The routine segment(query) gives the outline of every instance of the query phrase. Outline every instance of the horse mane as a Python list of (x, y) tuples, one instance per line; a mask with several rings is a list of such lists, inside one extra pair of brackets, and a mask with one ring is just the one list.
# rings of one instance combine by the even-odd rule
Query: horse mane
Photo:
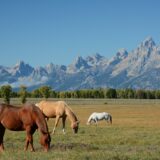
[(90, 117), (88, 119), (87, 123), (89, 123), (91, 121), (92, 117), (92, 115), (90, 115)]
[(45, 119), (42, 113), (38, 107), (37, 106), (36, 111), (37, 109), (36, 114), (38, 114), (36, 121), (36, 123), (38, 127), (43, 134), (47, 134), (48, 132), (48, 127), (46, 123)]
[(70, 120), (74, 120), (75, 122), (79, 120), (78, 119), (75, 114), (69, 106), (68, 104), (63, 101), (63, 102), (65, 106), (66, 114)]

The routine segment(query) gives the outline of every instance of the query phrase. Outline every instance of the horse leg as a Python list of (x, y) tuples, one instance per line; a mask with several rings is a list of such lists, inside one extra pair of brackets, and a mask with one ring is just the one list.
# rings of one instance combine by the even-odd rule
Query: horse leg
[(96, 125), (97, 127), (98, 123), (97, 119), (94, 119)]
[(104, 120), (107, 122), (105, 123), (109, 123), (109, 117), (105, 117)]
[(31, 152), (35, 151), (34, 147), (33, 146), (33, 138), (32, 134), (28, 133), (27, 133), (26, 146), (25, 150), (29, 149), (28, 148), (29, 143), (31, 147)]
[(56, 116), (55, 124), (53, 129), (52, 134), (56, 133), (55, 132), (55, 130), (58, 124), (60, 118), (59, 114), (58, 116)]
[(26, 140), (25, 146), (24, 150), (27, 151), (29, 143), (29, 140), (27, 135)]
[(112, 124), (112, 117), (111, 116), (107, 116), (109, 117), (105, 118), (106, 122)]
[(25, 152), (28, 148), (29, 145), (30, 143), (31, 149), (32, 152), (36, 150), (34, 149), (33, 144), (33, 133), (35, 132), (35, 128), (34, 130), (31, 130), (30, 126), (26, 131), (27, 131), (26, 143), (25, 148)]
[(110, 124), (112, 124), (112, 116), (110, 114)]
[(3, 141), (3, 137), (5, 132), (5, 129), (1, 123), (0, 126), (0, 151), (3, 151), (4, 149)]
[(62, 119), (62, 124), (63, 130), (63, 134), (65, 134), (65, 125), (66, 117), (68, 116), (64, 116)]

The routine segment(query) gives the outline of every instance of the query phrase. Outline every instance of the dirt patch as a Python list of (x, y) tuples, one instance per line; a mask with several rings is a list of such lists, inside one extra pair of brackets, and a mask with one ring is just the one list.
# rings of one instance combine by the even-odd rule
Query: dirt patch
[(99, 148), (95, 146), (89, 144), (77, 143), (70, 143), (68, 144), (58, 143), (51, 146), (52, 151), (53, 150), (58, 150), (62, 151), (71, 150), (86, 150), (84, 151), (98, 150)]

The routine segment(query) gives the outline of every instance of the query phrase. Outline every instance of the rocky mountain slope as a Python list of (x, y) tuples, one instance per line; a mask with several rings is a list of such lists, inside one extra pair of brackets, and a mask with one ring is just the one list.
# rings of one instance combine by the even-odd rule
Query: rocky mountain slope
[(73, 63), (67, 66), (61, 65), (55, 65), (51, 63), (44, 67), (40, 67), (34, 68), (28, 64), (22, 61), (18, 63), (12, 67), (8, 67), (0, 66), (0, 85), (10, 84), (13, 88), (17, 88), (21, 85), (25, 85), (31, 90), (36, 88), (42, 85), (49, 85), (55, 90), (73, 90), (91, 88), (106, 88), (110, 87), (115, 88), (129, 88), (140, 89), (138, 88), (147, 89), (160, 89), (160, 46), (155, 44), (155, 43), (151, 37), (147, 37), (137, 48), (130, 52), (124, 49), (120, 49), (113, 58), (109, 59), (104, 57), (99, 54), (92, 55), (85, 58), (81, 57), (77, 57), (73, 62)]

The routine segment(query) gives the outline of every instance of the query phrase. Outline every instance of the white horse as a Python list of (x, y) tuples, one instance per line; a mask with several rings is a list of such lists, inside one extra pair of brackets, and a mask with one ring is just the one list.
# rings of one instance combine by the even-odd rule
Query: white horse
[(98, 121), (103, 120), (107, 120), (105, 121), (110, 122), (111, 125), (112, 123), (112, 116), (108, 113), (104, 112), (100, 113), (95, 112), (91, 114), (87, 122), (87, 125), (91, 124), (92, 122), (98, 124)]

